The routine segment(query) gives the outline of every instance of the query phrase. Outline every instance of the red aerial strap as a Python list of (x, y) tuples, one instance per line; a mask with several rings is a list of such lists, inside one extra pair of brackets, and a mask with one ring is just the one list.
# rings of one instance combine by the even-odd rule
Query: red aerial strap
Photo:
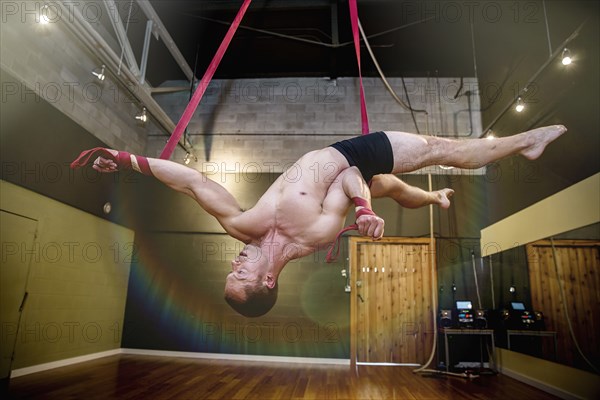
[[(338, 232), (334, 241), (331, 245), (326, 255), (326, 262), (329, 263), (335, 261), (339, 254), (341, 238), (344, 233), (353, 230), (358, 230), (358, 224), (355, 223), (344, 228)], [(368, 208), (369, 206), (368, 202), (364, 199), (357, 197), (353, 197), (352, 199), (356, 207), (364, 207), (355, 212), (355, 218), (357, 219), (363, 215), (376, 215), (372, 210)]]
[[(359, 30), (358, 22), (357, 1), (355, 0), (349, 0), (349, 6), (354, 45), (357, 59), (359, 76), (360, 101), (361, 111), (361, 118), (362, 134), (365, 135), (369, 133), (368, 117), (362, 79), (360, 51)], [(330, 247), (326, 256), (326, 262), (331, 262), (335, 260), (339, 254), (341, 237), (345, 232), (358, 229), (358, 225), (356, 223), (344, 228), (337, 234), (335, 239)], [(366, 207), (359, 210), (356, 214), (356, 218), (365, 214), (375, 215), (370, 209), (366, 208), (369, 205), (360, 198), (352, 198), (356, 205)], [(369, 181), (369, 188), (371, 184)]]
[(168, 141), (160, 156), (161, 159), (168, 159), (173, 152), (183, 133), (194, 113), (223, 56), (245, 13), (252, 0), (245, 0), (242, 5), (217, 51), (199, 84), (192, 98), (183, 113), (176, 127)]
[(118, 155), (116, 158), (108, 149), (100, 147), (96, 147), (82, 152), (80, 154), (70, 165), (70, 169), (74, 169), (82, 167), (89, 163), (93, 157), (99, 155), (111, 159), (117, 163), (121, 162), (125, 164), (127, 160), (121, 160)]
[(153, 174), (150, 168), (149, 163), (147, 158), (142, 156), (134, 155), (124, 151), (119, 151), (115, 157), (107, 148), (97, 147), (82, 152), (70, 165), (70, 168), (75, 169), (80, 168), (88, 164), (94, 157), (101, 156), (113, 160), (120, 169), (131, 169), (153, 177)]
[(344, 228), (338, 232), (334, 241), (330, 246), (325, 258), (327, 263), (335, 261), (339, 255), (340, 249), (341, 236), (346, 232), (353, 230), (358, 230), (358, 225), (355, 223)]
[(369, 128), (367, 110), (362, 79), (361, 68), (360, 46), (358, 22), (357, 1), (355, 0), (349, 0), (350, 16), (354, 43), (358, 65), (359, 78), (360, 96), (362, 130), (362, 134), (364, 135), (369, 133)]

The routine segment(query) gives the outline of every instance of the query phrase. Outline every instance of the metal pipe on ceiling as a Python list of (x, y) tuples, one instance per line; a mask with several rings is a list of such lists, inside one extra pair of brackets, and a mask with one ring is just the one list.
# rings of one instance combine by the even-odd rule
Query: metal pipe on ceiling
[[(76, 37), (89, 49), (92, 54), (96, 54), (109, 70), (115, 71), (119, 68), (120, 58), (100, 35), (86, 20), (78, 9), (74, 7), (67, 9), (62, 2), (55, 3), (62, 8), (63, 15), (72, 15), (71, 23), (65, 23), (65, 25), (72, 33)], [(163, 110), (161, 106), (152, 98), (149, 86), (140, 84), (137, 78), (128, 68), (121, 66), (121, 74), (114, 76), (117, 82), (145, 107), (152, 116), (167, 133), (173, 132), (175, 124)]]
[(562, 52), (564, 48), (579, 35), (580, 32), (587, 22), (587, 19), (582, 22), (572, 34), (558, 46), (558, 47), (549, 57), (536, 72), (532, 75), (524, 86), (523, 90), (518, 95), (518, 96), (505, 106), (502, 110), (482, 131), (481, 137), (485, 136), (488, 132), (504, 115), (514, 104), (518, 97), (521, 97), (528, 91), (529, 87), (538, 77)]
[(190, 67), (182, 54), (179, 50), (173, 39), (164, 25), (156, 12), (148, 0), (137, 0), (138, 4), (148, 19), (153, 21), (153, 30), (156, 30), (158, 36), (160, 36), (168, 50), (171, 54), (178, 65), (184, 73), (189, 81), (195, 81), (194, 73)]

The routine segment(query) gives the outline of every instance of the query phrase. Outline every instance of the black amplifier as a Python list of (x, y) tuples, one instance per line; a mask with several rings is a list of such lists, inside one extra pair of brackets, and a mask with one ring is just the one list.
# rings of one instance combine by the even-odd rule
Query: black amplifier
[(545, 326), (543, 314), (540, 312), (534, 312), (526, 309), (525, 305), (521, 302), (511, 302), (508, 310), (503, 311), (505, 329), (516, 330), (544, 330)]
[(444, 328), (450, 328), (454, 327), (454, 322), (452, 318), (452, 310), (446, 309), (441, 309), (439, 315), (439, 327), (443, 329)]

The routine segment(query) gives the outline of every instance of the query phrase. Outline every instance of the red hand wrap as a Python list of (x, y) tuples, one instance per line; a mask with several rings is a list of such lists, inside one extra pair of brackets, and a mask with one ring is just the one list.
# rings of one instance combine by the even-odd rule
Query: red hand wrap
[(142, 156), (133, 156), (129, 153), (124, 151), (119, 151), (116, 158), (111, 152), (104, 148), (98, 147), (84, 151), (69, 165), (73, 169), (79, 168), (88, 164), (94, 156), (101, 156), (113, 160), (119, 168), (126, 169), (133, 169), (145, 175), (153, 176), (147, 158)]
[(357, 220), (360, 216), (365, 215), (377, 215), (370, 209), (369, 204), (369, 202), (365, 199), (358, 197), (353, 197), (352, 200), (354, 203), (356, 207), (362, 207), (355, 213), (355, 217)]
[[(345, 232), (352, 230), (358, 230), (358, 225), (355, 223), (341, 230), (336, 236), (334, 241), (330, 247), (326, 256), (326, 262), (331, 262), (335, 260), (339, 254), (341, 237)], [(352, 200), (356, 207), (362, 207), (355, 214), (356, 219), (363, 215), (376, 215), (369, 207), (369, 202), (363, 198), (357, 197), (353, 197)]]

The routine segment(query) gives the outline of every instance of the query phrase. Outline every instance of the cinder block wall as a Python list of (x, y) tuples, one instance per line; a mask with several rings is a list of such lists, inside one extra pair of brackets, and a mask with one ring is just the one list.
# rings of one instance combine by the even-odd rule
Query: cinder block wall
[[(358, 82), (356, 78), (274, 78), (264, 79), (212, 80), (202, 101), (188, 126), (188, 137), (198, 161), (188, 165), (206, 173), (227, 172), (281, 172), (306, 152), (326, 146), (336, 141), (361, 134), (361, 127)], [(369, 120), (370, 131), (387, 130), (417, 132), (413, 114), (420, 133), (447, 137), (472, 138), (481, 136), (480, 106), (476, 78), (464, 78), (461, 89), (460, 78), (405, 78), (405, 84), (412, 109), (428, 111), (411, 113), (396, 102), (379, 78), (364, 78), (364, 82)], [(184, 91), (156, 96), (157, 101), (174, 121), (178, 121), (189, 100), (189, 91)], [(157, 156), (164, 146), (166, 136), (149, 136), (146, 154)], [(390, 78), (389, 83), (400, 98), (408, 103), (401, 78)], [(174, 154), (173, 160), (181, 162), (186, 153), (179, 147)], [(164, 87), (186, 87), (186, 82), (165, 82)]]
[[(212, 80), (202, 102), (188, 127), (189, 138), (199, 162), (189, 166), (208, 172), (218, 169), (244, 171), (244, 166), (255, 172), (279, 173), (305, 152), (326, 146), (340, 139), (360, 134), (360, 111), (357, 78), (274, 78), (267, 79)], [(0, 66), (18, 80), (3, 87), (3, 96), (40, 96), (110, 147), (155, 156), (159, 154), (169, 133), (161, 130), (152, 118), (143, 126), (133, 118), (143, 107), (133, 97), (129, 89), (116, 83), (116, 71), (106, 70), (106, 81), (100, 82), (91, 73), (101, 67), (103, 60), (87, 48), (68, 28), (72, 15), (59, 15), (46, 25), (37, 24), (43, 2), (14, 2), (15, 7), (3, 7)], [(476, 78), (407, 78), (405, 83), (411, 107), (428, 113), (415, 113), (414, 117), (420, 133), (454, 137), (478, 137), (481, 133), (480, 106)], [(417, 131), (411, 113), (400, 106), (389, 93), (379, 78), (365, 78), (364, 83), (371, 131), (392, 130)], [(181, 86), (183, 91), (154, 96), (174, 122), (178, 121), (189, 99), (188, 82), (166, 82), (161, 86)], [(106, 32), (98, 18), (89, 17), (85, 19), (103, 37), (117, 55), (122, 51), (110, 32)], [(390, 78), (390, 85), (404, 101), (408, 101), (401, 78)], [(173, 159), (181, 161), (186, 152), (178, 148)], [(84, 8), (85, 2), (70, 5), (75, 9)]]

